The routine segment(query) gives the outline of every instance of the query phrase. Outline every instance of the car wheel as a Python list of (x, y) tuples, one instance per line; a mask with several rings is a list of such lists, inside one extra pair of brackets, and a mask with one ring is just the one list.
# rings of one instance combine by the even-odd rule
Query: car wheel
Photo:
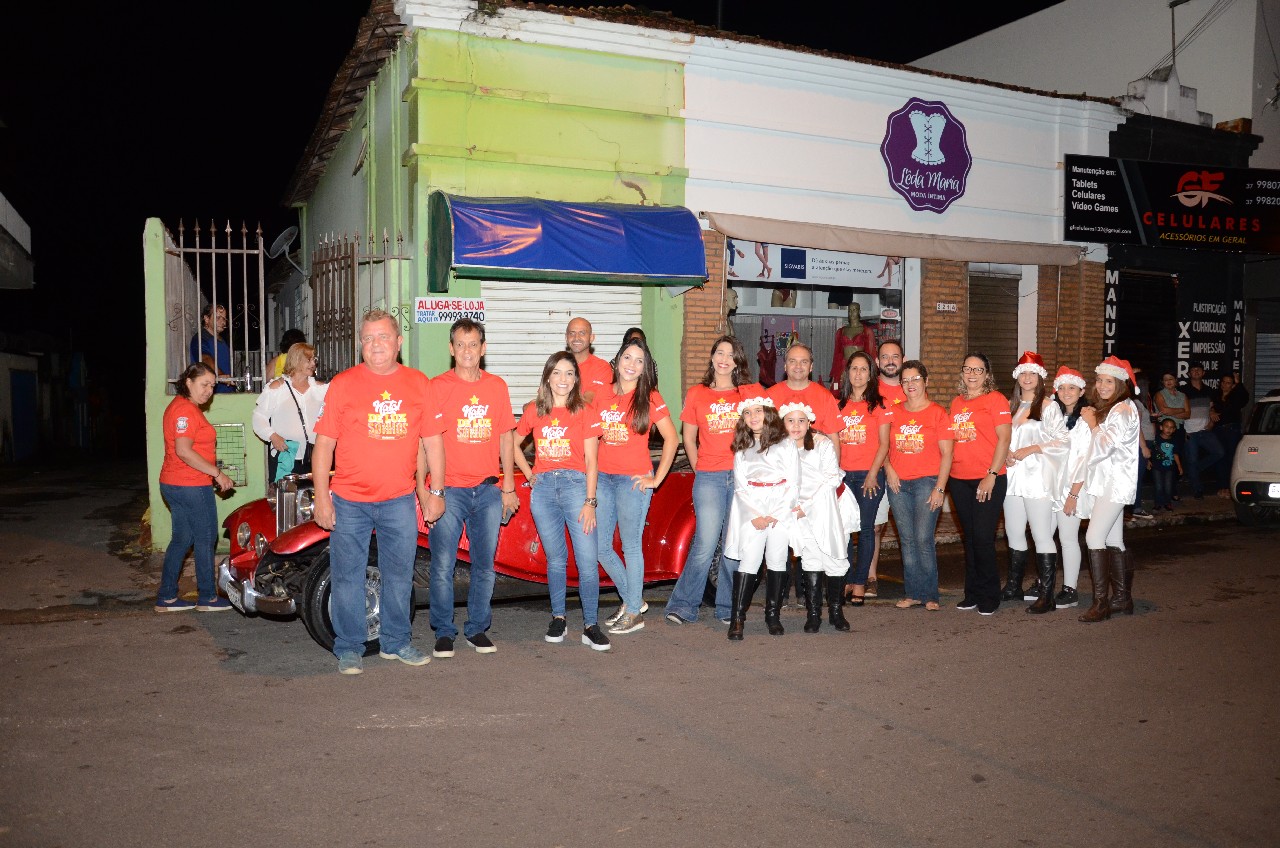
[[(306, 581), (301, 606), (301, 616), (312, 638), (327, 651), (332, 651), (335, 643), (335, 636), (330, 611), (331, 596), (330, 551), (327, 546), (316, 558)], [(366, 601), (366, 621), (367, 635), (365, 643), (364, 655), (368, 656), (379, 651), (381, 579), (376, 541), (371, 541), (365, 581)], [(416, 605), (412, 596), (410, 602), (410, 621), (414, 618)]]
[(1252, 504), (1247, 504), (1235, 503), (1234, 507), (1237, 519), (1242, 525), (1249, 526), (1255, 526), (1261, 523), (1265, 520), (1267, 511), (1264, 507)]

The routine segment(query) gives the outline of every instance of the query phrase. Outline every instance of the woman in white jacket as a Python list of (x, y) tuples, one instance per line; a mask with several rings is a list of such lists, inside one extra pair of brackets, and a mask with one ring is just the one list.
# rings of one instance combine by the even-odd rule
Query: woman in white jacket
[[(1001, 601), (1034, 600), (1040, 597), (1040, 588), (1046, 572), (1052, 574), (1056, 570), (1057, 550), (1054, 541), (1054, 519), (1044, 471), (1044, 445), (1056, 436), (1050, 430), (1051, 420), (1044, 416), (1052, 402), (1046, 395), (1046, 371), (1039, 353), (1026, 351), (1012, 372), (1016, 385), (1009, 404), (1012, 429), (1009, 450), (1005, 460), (1007, 485), (1003, 508), (1010, 560), (1006, 583), (1001, 592)], [(1037, 579), (1024, 597), (1022, 581), (1028, 556), (1026, 533), (1029, 526), (1036, 551)]]
[(787, 568), (788, 536), (800, 478), (799, 457), (794, 443), (788, 437), (771, 399), (764, 397), (753, 397), (741, 402), (733, 442), (735, 491), (728, 518), (724, 555), (740, 562), (734, 575), (728, 639), (742, 640), (746, 613), (757, 584), (757, 576), (762, 558), (767, 568), (767, 589), (765, 617), (771, 635), (782, 635), (783, 630), (779, 620), (782, 580)]
[(811, 427), (817, 416), (812, 408), (802, 403), (787, 403), (779, 409), (787, 433), (799, 453), (800, 478), (788, 544), (801, 560), (807, 615), (804, 632), (815, 633), (820, 631), (823, 584), (824, 577), (830, 624), (840, 631), (850, 631), (850, 625), (843, 615), (845, 577), (849, 569), (848, 549), (850, 528), (857, 525), (858, 508), (851, 493), (846, 490), (834, 443), (823, 434), (815, 434)]
[(1062, 550), (1063, 589), (1054, 597), (1051, 584), (1026, 611), (1033, 614), (1047, 613), (1061, 607), (1075, 607), (1080, 600), (1076, 588), (1082, 559), (1079, 530), (1086, 495), (1082, 494), (1092, 443), (1092, 431), (1081, 419), (1081, 412), (1087, 404), (1084, 398), (1085, 379), (1079, 372), (1066, 366), (1060, 366), (1053, 383), (1055, 393), (1050, 406), (1045, 408), (1044, 419), (1049, 440), (1042, 445), (1043, 470)]
[[(310, 473), (310, 447), (315, 443), (314, 425), (322, 409), (328, 385), (315, 380), (317, 361), (314, 347), (303, 342), (292, 345), (286, 355), (283, 376), (271, 382), (259, 396), (252, 419), (252, 426), (256, 435), (271, 446), (268, 472), (272, 483), (291, 473)], [(288, 467), (281, 467), (283, 458), (288, 460)]]
[(1093, 583), (1093, 605), (1079, 620), (1088, 623), (1107, 620), (1113, 612), (1133, 613), (1132, 593), (1133, 566), (1123, 542), (1124, 507), (1135, 499), (1140, 443), (1140, 410), (1130, 398), (1138, 393), (1129, 361), (1110, 356), (1097, 366), (1092, 401), (1094, 408), (1085, 408), (1080, 415), (1092, 431), (1091, 448), (1083, 490), (1092, 500), (1086, 516), (1090, 521), (1086, 534), (1090, 573)]

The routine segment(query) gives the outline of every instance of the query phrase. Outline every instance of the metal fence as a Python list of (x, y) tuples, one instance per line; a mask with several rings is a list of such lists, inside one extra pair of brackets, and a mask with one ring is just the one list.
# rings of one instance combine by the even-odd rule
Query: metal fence
[[(165, 295), (166, 335), (166, 373), (170, 376), (169, 393), (174, 394), (173, 380), (202, 353), (212, 355), (218, 366), (220, 383), (228, 389), (243, 392), (261, 391), (268, 353), (265, 337), (265, 252), (260, 225), (252, 234), (244, 224), (236, 231), (229, 221), (220, 229), (212, 221), (205, 230), (197, 222), (191, 231), (190, 245), (186, 223), (179, 221), (177, 242), (166, 230)], [(225, 331), (217, 331), (217, 315), (224, 309), (227, 321)], [(206, 322), (201, 315), (207, 310), (213, 322)]]
[(395, 317), (406, 335), (412, 328), (412, 304), (400, 302), (405, 291), (409, 257), (403, 254), (403, 235), (397, 235), (394, 240), (385, 230), (380, 239), (372, 235), (328, 235), (318, 243), (311, 256), (310, 277), (314, 343), (323, 373), (331, 376), (359, 362), (359, 322), (367, 310), (375, 308), (384, 309)]

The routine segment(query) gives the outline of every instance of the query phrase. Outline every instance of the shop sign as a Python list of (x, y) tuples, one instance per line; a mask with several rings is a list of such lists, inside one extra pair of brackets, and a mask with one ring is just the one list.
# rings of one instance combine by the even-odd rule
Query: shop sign
[(1104, 157), (1067, 155), (1064, 164), (1064, 240), (1235, 252), (1280, 253), (1280, 170), (1219, 168), (1185, 164), (1127, 160)]
[(891, 186), (916, 210), (942, 213), (957, 199), (965, 193), (968, 174), (972, 164), (964, 125), (954, 117), (944, 103), (911, 98), (902, 108), (889, 116), (881, 150)]
[(458, 299), (418, 297), (415, 301), (414, 317), (415, 323), (451, 323), (466, 318), (481, 324), (485, 321), (485, 303), (483, 299)]
[(902, 289), (901, 258), (785, 246), (730, 238), (726, 240), (727, 276), (731, 279), (762, 281), (781, 280), (812, 285), (830, 285), (859, 288)]

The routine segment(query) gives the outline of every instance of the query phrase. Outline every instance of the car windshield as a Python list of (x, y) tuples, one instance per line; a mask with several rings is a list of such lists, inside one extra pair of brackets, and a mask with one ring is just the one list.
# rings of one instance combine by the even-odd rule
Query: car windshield
[(1258, 403), (1252, 413), (1247, 432), (1251, 435), (1280, 435), (1280, 402), (1272, 402), (1270, 403)]

